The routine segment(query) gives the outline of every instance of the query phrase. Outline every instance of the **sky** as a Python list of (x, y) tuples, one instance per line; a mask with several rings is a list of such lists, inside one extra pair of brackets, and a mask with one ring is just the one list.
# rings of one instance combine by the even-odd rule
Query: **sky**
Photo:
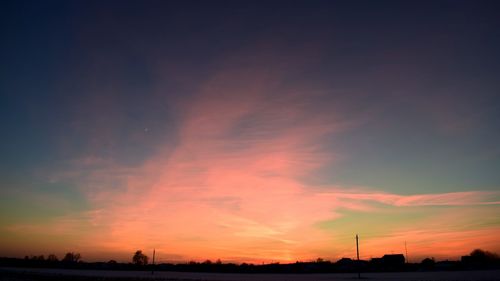
[(500, 253), (500, 34), (499, 1), (486, 1), (58, 1), (2, 1), (0, 11), (0, 125), (0, 256), (18, 257), (79, 252), (85, 261), (129, 261), (138, 248), (150, 256), (155, 248), (159, 262), (182, 262), (220, 259), (224, 262), (288, 262), (355, 257), (355, 234), (360, 235), (360, 258), (366, 259), (392, 253), (407, 253), (410, 262), (419, 262), (424, 258), (457, 259), (477, 248)]

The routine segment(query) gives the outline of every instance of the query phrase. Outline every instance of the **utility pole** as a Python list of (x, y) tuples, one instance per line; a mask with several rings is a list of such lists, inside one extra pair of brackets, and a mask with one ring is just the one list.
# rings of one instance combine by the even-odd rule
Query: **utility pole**
[(360, 269), (359, 254), (359, 247), (358, 238), (358, 234), (356, 234), (356, 242), (357, 258), (357, 263), (358, 275), (358, 279), (360, 279), (361, 278), (360, 273)]
[(153, 257), (152, 266), (152, 270), (151, 274), (153, 275), (154, 274), (155, 262), (155, 248), (153, 251)]
[(407, 265), (409, 262), (408, 254), (407, 249), (407, 244), (405, 240), (405, 246), (406, 260)]

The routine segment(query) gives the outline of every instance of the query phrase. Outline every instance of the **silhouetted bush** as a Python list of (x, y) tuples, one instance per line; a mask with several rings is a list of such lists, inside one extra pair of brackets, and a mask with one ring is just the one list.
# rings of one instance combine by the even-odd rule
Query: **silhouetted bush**
[(462, 256), (461, 261), (462, 264), (465, 269), (481, 269), (500, 268), (500, 259), (498, 255), (481, 249), (475, 249), (467, 256)]
[(434, 258), (425, 258), (421, 263), (421, 268), (425, 270), (430, 270), (434, 269), (435, 263), (435, 262)]

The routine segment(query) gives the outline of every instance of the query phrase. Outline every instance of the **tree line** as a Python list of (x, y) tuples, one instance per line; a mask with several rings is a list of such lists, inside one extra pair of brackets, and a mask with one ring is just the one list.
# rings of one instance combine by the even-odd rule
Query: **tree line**
[(62, 260), (59, 261), (59, 260), (55, 254), (49, 254), (46, 259), (44, 255), (34, 256), (28, 257), (30, 256), (25, 256), (24, 260), (27, 261), (38, 261), (42, 262), (46, 261), (50, 263), (62, 262), (63, 263), (77, 263), (81, 261), (81, 257), (80, 253), (79, 253), (70, 252), (66, 253)]
[(454, 270), (500, 269), (500, 259), (497, 254), (487, 251), (477, 249), (472, 251), (469, 255), (463, 256), (457, 261), (437, 261), (433, 258), (425, 258), (419, 263), (408, 263), (402, 254), (385, 255), (380, 258), (373, 258), (368, 261), (343, 258), (335, 262), (324, 260), (319, 258), (315, 261), (285, 264), (275, 263), (257, 265), (245, 263), (240, 264), (230, 263), (224, 263), (220, 260), (215, 261), (207, 260), (200, 262), (193, 261), (175, 264), (171, 263), (149, 264), (149, 257), (140, 250), (134, 251), (129, 263), (120, 263), (114, 260), (106, 262), (84, 262), (80, 253), (68, 252), (60, 261), (55, 254), (50, 254), (46, 257), (42, 255), (27, 257), (23, 259), (11, 258), (0, 258), (0, 266), (13, 267), (67, 268), (86, 269), (133, 270), (177, 271), (192, 272), (264, 273), (319, 273), (342, 272), (358, 272), (411, 271)]

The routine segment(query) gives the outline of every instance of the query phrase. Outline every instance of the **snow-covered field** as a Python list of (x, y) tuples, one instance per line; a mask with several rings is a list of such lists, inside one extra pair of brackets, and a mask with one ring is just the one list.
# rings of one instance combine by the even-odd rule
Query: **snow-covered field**
[[(155, 272), (153, 276), (151, 272), (137, 271), (76, 270), (48, 269), (3, 268), (0, 268), (0, 281), (23, 281), (32, 279), (41, 280), (39, 279), (48, 280), (52, 279), (57, 280), (66, 279), (70, 280), (74, 278), (80, 280), (156, 280), (172, 280), (195, 281), (193, 280), (220, 281), (299, 281), (312, 280), (316, 281), (357, 280), (357, 274), (336, 273), (330, 274), (240, 274), (218, 273), (200, 273), (178, 272)], [(421, 272), (399, 273), (364, 273), (361, 275), (362, 279), (378, 281), (386, 280), (437, 281), (468, 280), (500, 280), (500, 270), (494, 270), (490, 271), (466, 271), (444, 272)]]

